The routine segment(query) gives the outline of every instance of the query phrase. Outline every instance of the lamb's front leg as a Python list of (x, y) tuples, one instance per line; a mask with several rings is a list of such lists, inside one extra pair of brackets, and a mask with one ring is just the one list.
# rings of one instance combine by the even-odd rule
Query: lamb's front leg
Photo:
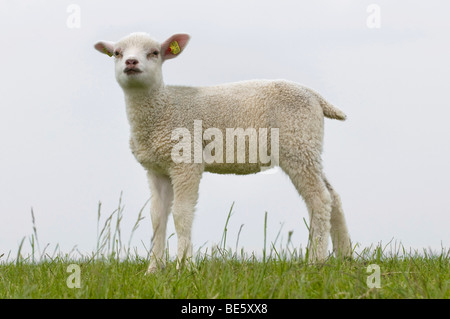
[(202, 173), (202, 168), (198, 165), (192, 164), (186, 164), (175, 168), (172, 170), (171, 175), (174, 192), (173, 217), (178, 239), (177, 260), (177, 268), (178, 268), (192, 257), (192, 249), (191, 236), (195, 207), (197, 202), (198, 196), (199, 185)]
[(166, 238), (166, 229), (168, 216), (170, 212), (173, 201), (173, 188), (169, 177), (149, 171), (148, 176), (151, 193), (151, 217), (153, 229), (152, 246), (152, 253), (149, 267), (146, 274), (157, 272), (156, 271), (164, 266), (164, 253)]

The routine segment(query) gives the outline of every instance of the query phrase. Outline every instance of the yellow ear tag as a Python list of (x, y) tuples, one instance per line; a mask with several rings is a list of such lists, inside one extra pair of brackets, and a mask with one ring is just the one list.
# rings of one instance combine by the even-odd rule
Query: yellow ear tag
[(110, 57), (112, 57), (112, 54), (105, 48), (103, 48), (104, 53), (106, 54)]
[(174, 42), (171, 42), (169, 46), (169, 50), (172, 54), (176, 55), (176, 54), (180, 53), (181, 50), (179, 46), (177, 41), (172, 41)]

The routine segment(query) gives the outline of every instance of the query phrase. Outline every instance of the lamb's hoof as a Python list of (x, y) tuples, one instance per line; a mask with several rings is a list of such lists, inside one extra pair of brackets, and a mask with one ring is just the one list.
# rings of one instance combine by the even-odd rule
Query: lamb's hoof
[(166, 267), (162, 266), (154, 265), (150, 265), (146, 272), (145, 273), (146, 276), (152, 275), (157, 273), (164, 269)]
[(145, 273), (145, 276), (149, 276), (155, 274), (158, 270), (158, 268), (156, 267), (149, 267)]

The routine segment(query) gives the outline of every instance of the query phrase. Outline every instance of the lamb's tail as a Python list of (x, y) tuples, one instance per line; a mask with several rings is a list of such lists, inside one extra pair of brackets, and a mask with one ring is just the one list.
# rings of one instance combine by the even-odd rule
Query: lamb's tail
[(345, 113), (340, 110), (328, 102), (318, 94), (317, 95), (320, 104), (322, 107), (324, 116), (331, 119), (335, 119), (344, 121), (347, 117)]

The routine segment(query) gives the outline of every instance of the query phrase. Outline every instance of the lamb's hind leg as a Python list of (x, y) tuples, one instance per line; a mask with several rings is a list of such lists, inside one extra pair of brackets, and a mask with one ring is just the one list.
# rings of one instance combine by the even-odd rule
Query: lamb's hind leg
[(331, 196), (322, 178), (322, 173), (318, 167), (305, 165), (296, 161), (296, 163), (285, 162), (282, 166), (283, 170), (287, 173), (299, 193), (303, 198), (307, 206), (310, 219), (310, 229), (308, 245), (309, 258), (312, 262), (325, 260), (327, 256), (328, 241), (330, 230)]
[(341, 202), (340, 197), (330, 184), (325, 177), (323, 177), (325, 184), (327, 188), (330, 193), (332, 201), (331, 220), (331, 226), (330, 233), (333, 245), (333, 250), (336, 256), (351, 257), (352, 251), (350, 238), (347, 227)]

